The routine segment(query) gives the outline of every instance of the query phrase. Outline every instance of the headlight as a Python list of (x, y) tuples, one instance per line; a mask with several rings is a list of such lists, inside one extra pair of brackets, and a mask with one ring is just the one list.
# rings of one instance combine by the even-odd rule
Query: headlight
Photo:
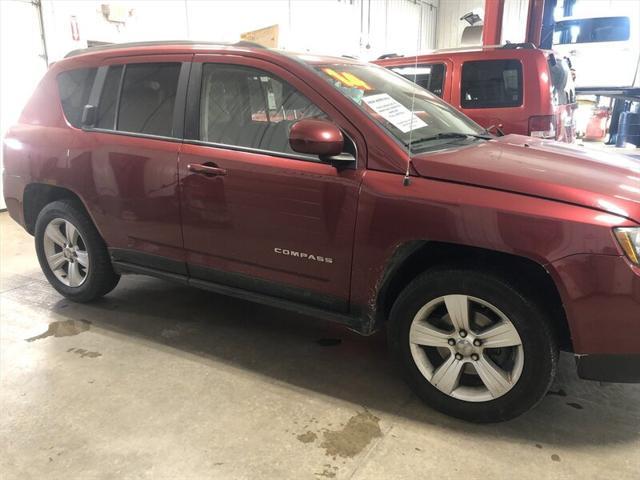
[(640, 265), (640, 227), (629, 228), (625, 227), (626, 228), (618, 228), (614, 229), (615, 234), (621, 246), (629, 259), (636, 265)]

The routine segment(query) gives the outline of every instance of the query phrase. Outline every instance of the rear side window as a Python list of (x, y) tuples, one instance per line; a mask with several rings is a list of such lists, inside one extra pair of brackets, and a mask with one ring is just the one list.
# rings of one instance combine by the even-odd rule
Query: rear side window
[(85, 106), (88, 102), (89, 97), (97, 69), (95, 68), (86, 68), (62, 72), (57, 78), (59, 94), (64, 114), (68, 122), (75, 127), (80, 128), (82, 115)]
[(490, 108), (513, 107), (522, 105), (523, 90), (522, 85), (522, 64), (516, 60), (487, 60), (465, 62), (462, 67), (461, 96), (461, 104), (463, 108)]
[(588, 43), (623, 41), (629, 40), (630, 36), (630, 21), (628, 17), (606, 17), (604, 18), (592, 18), (560, 21), (556, 23), (554, 29), (553, 44), (565, 44)]
[(443, 88), (446, 68), (444, 64), (438, 63), (433, 64), (421, 64), (414, 66), (391, 67), (391, 70), (416, 83), (427, 90), (440, 97), (443, 95)]
[(181, 64), (177, 63), (156, 63), (154, 64), (131, 64), (126, 66), (119, 107), (117, 124), (116, 129), (120, 131), (165, 136), (172, 136), (173, 113)]
[(200, 113), (200, 139), (207, 142), (246, 147), (276, 152), (295, 154), (290, 147), (288, 139), (290, 127), (296, 121), (303, 118), (326, 118), (325, 114), (309, 100), (290, 85), (265, 72), (248, 67), (214, 64), (205, 64), (203, 68)]

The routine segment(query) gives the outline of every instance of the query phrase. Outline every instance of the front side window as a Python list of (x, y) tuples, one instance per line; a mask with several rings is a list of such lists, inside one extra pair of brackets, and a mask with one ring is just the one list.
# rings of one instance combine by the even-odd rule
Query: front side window
[(605, 17), (601, 18), (591, 18), (559, 21), (555, 23), (553, 39), (553, 44), (597, 43), (602, 42), (627, 41), (630, 37), (630, 22), (629, 17)]
[(95, 77), (97, 68), (86, 68), (63, 72), (58, 75), (57, 80), (59, 93), (64, 115), (70, 124), (77, 128), (81, 128), (81, 121), (84, 108), (88, 101), (90, 93)]
[(119, 131), (164, 136), (168, 137), (172, 135), (173, 115), (179, 75), (181, 65), (177, 63), (154, 63), (150, 64), (126, 64), (116, 128)]
[(204, 64), (202, 78), (200, 113), (200, 141), (293, 154), (288, 142), (289, 132), (292, 124), (303, 118), (326, 118), (325, 114), (309, 100), (289, 84), (261, 70), (240, 66), (213, 64)]
[(484, 60), (465, 62), (462, 67), (461, 92), (461, 107), (466, 108), (490, 108), (513, 107), (522, 105), (523, 90), (522, 85), (522, 64), (516, 60)]
[(390, 67), (391, 70), (416, 83), (425, 89), (430, 91), (442, 99), (443, 93), (443, 88), (446, 68), (444, 64), (439, 63), (433, 64), (420, 64), (416, 66), (408, 66)]
[(313, 64), (314, 69), (341, 94), (350, 100), (399, 142), (414, 152), (434, 148), (463, 139), (469, 140), (485, 133), (484, 129), (430, 92), (410, 81), (380, 66), (346, 63), (344, 64)]

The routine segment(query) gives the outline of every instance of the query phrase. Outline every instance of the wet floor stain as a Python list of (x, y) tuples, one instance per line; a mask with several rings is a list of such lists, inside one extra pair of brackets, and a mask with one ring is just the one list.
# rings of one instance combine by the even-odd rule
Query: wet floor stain
[(382, 436), (382, 432), (379, 425), (380, 419), (366, 410), (351, 417), (344, 427), (338, 430), (325, 430), (323, 433), (323, 440), (320, 446), (325, 449), (326, 455), (333, 457), (353, 457), (363, 451), (372, 440)]
[(551, 455), (551, 460), (556, 462), (560, 462), (561, 460), (559, 455), (555, 454)]
[(26, 342), (31, 342), (53, 336), (54, 337), (60, 337), (73, 336), (83, 332), (89, 330), (91, 323), (83, 319), (78, 320), (74, 320), (56, 321), (49, 324), (47, 331), (44, 332), (36, 336), (25, 339)]
[(323, 471), (315, 474), (316, 476), (328, 478), (335, 478), (337, 473), (338, 467), (329, 464), (325, 464), (324, 467), (325, 467)]
[(178, 337), (181, 333), (177, 330), (173, 329), (164, 329), (161, 331), (161, 335), (163, 338), (170, 339)]
[(316, 343), (321, 346), (327, 346), (325, 347), (332, 346), (337, 346), (341, 344), (342, 340), (337, 338), (322, 338), (317, 340), (316, 339)]
[(310, 443), (314, 442), (317, 438), (317, 434), (316, 433), (311, 431), (304, 432), (306, 433), (301, 434), (296, 437), (300, 442), (305, 443)]
[(88, 357), (89, 358), (96, 358), (102, 356), (102, 354), (98, 352), (90, 351), (80, 348), (71, 348), (66, 351), (69, 353), (73, 353), (80, 356), (82, 358)]
[(568, 402), (567, 405), (572, 407), (573, 408), (580, 410), (584, 409), (584, 408), (581, 404), (573, 402)]

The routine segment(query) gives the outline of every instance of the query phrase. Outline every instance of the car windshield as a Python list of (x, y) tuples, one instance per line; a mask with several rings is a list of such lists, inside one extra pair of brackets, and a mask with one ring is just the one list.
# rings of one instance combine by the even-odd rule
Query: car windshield
[(623, 41), (629, 40), (630, 36), (630, 21), (628, 17), (605, 17), (603, 18), (594, 18), (565, 20), (556, 22), (554, 28), (553, 41), (553, 45), (564, 44), (589, 43)]
[(373, 65), (345, 64), (313, 66), (332, 86), (370, 116), (413, 153), (439, 145), (464, 139), (474, 139), (483, 138), (487, 134), (484, 129), (428, 91), (399, 75), (384, 68)]

